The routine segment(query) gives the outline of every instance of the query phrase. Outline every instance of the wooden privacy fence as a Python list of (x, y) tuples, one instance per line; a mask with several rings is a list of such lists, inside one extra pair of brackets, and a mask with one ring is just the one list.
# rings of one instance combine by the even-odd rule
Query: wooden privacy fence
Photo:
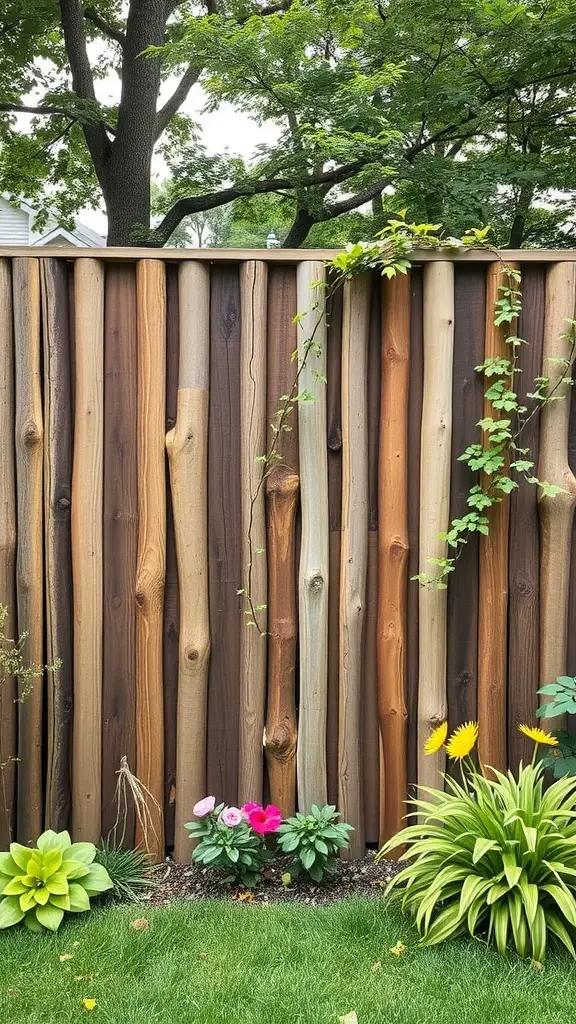
[[(529, 422), (526, 439), (542, 478), (565, 488), (557, 498), (538, 501), (536, 489), (524, 483), (491, 512), (491, 534), (468, 542), (445, 591), (423, 589), (409, 579), (444, 549), (438, 533), (464, 511), (472, 474), (456, 457), (479, 436), (476, 424), (483, 414), (483, 381), (473, 368), (503, 347), (503, 334), (492, 325), (501, 267), (487, 251), (447, 258), (443, 253), (417, 253), (411, 274), (389, 281), (363, 274), (336, 293), (316, 337), (322, 352), (306, 361), (299, 386), (314, 393), (314, 402), (301, 402), (282, 441), (281, 458), (263, 482), (263, 454), (281, 398), (291, 388), (317, 313), (325, 252), (96, 251), (19, 249), (0, 251), (0, 600), (9, 607), (8, 636), (26, 629), (25, 655), (36, 663), (62, 661), (20, 704), (14, 679), (2, 688), (0, 730), (1, 793), (0, 848), (14, 835), (26, 843), (47, 827), (72, 827), (76, 838), (96, 840), (115, 826), (117, 773), (123, 756), (151, 795), (149, 840), (157, 857), (172, 845), (179, 860), (190, 856), (184, 825), (195, 801), (208, 792), (227, 802), (270, 799), (288, 813), (330, 800), (354, 826), (352, 855), (395, 832), (410, 783), (436, 784), (443, 756), (421, 756), (428, 728), (447, 715), (451, 727), (479, 716), (484, 759), (499, 768), (527, 754), (517, 722), (534, 721), (538, 686), (567, 671), (576, 675), (576, 544), (573, 531), (576, 455), (576, 409), (569, 393)], [(553, 377), (566, 350), (563, 319), (575, 316), (576, 253), (507, 253), (522, 269), (521, 395), (542, 372)], [(141, 841), (143, 832), (130, 802), (126, 812), (125, 842)], [(247, 627), (242, 589), (248, 585), (261, 629)]]

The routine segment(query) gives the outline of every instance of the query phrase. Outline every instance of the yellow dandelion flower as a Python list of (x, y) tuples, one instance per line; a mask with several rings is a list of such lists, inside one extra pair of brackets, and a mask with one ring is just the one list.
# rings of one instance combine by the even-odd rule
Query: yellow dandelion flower
[(467, 722), (456, 729), (446, 744), (446, 749), (449, 757), (455, 760), (464, 758), (473, 750), (478, 738), (478, 723), (474, 722)]
[(532, 727), (522, 724), (518, 726), (519, 731), (537, 744), (543, 744), (553, 746), (557, 746), (558, 742), (557, 738), (538, 727)]
[(447, 721), (443, 722), (433, 730), (424, 745), (424, 751), (426, 755), (431, 755), (437, 752), (444, 744), (446, 740), (448, 731), (448, 726)]
[(85, 1010), (91, 1011), (95, 1009), (97, 1004), (95, 999), (91, 998), (84, 998), (82, 1001), (82, 1005)]

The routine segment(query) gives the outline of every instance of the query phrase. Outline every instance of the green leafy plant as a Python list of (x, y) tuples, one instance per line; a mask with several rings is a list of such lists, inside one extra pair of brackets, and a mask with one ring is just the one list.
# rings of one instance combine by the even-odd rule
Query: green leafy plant
[(31, 931), (38, 932), (45, 928), (54, 932), (59, 928), (65, 912), (79, 913), (90, 910), (90, 899), (110, 889), (113, 884), (104, 866), (94, 863), (97, 851), (94, 844), (86, 842), (72, 843), (68, 832), (55, 833), (49, 829), (39, 837), (36, 848), (31, 848), (15, 843), (10, 844), (10, 852), (0, 853), (0, 930), (23, 922)]
[(155, 883), (147, 874), (150, 867), (150, 858), (144, 850), (123, 849), (109, 840), (103, 841), (97, 849), (96, 856), (96, 862), (105, 868), (112, 882), (112, 888), (109, 894), (125, 901), (136, 902), (141, 898), (143, 890), (154, 887)]
[(321, 882), (325, 875), (335, 873), (339, 850), (348, 848), (349, 844), (348, 832), (352, 831), (352, 825), (339, 821), (340, 815), (333, 804), (320, 808), (313, 804), (308, 815), (297, 812), (295, 816), (288, 819), (278, 828), (278, 845), (282, 852), (293, 856), (289, 872), (294, 878), (303, 873), (316, 882)]
[(537, 728), (519, 727), (536, 744), (532, 764), (520, 767), (517, 777), (490, 769), (490, 778), (468, 758), (478, 732), (469, 731), (470, 741), (463, 745), (456, 733), (446, 744), (448, 754), (461, 760), (462, 782), (446, 776), (446, 792), (421, 787), (421, 796), (414, 801), (420, 821), (403, 829), (380, 850), (379, 857), (400, 846), (407, 847), (401, 859), (411, 861), (389, 884), (386, 891), (401, 890), (402, 907), (414, 917), (423, 945), (433, 945), (463, 933), (482, 934), (504, 954), (510, 943), (520, 956), (544, 962), (549, 936), (554, 936), (576, 957), (576, 779), (560, 779), (545, 791), (543, 763), (535, 763), (539, 744), (555, 745), (556, 740)]
[[(560, 676), (552, 683), (545, 685), (538, 690), (539, 694), (546, 696), (550, 699), (536, 710), (537, 717), (546, 719), (558, 717), (568, 714), (576, 714), (576, 678), (568, 676)], [(565, 730), (554, 730), (554, 735), (558, 741), (558, 746), (546, 753), (542, 760), (543, 766), (552, 771), (554, 778), (560, 778), (571, 775), (576, 777), (576, 735), (572, 734)]]
[[(271, 858), (272, 854), (267, 845), (263, 834), (256, 833), (245, 815), (237, 808), (227, 808), (223, 803), (202, 814), (199, 821), (189, 822), (185, 827), (190, 833), (191, 838), (199, 841), (192, 854), (193, 862), (206, 866), (227, 870), (229, 879), (235, 883), (249, 889), (253, 888), (261, 881), (261, 869)], [(235, 824), (226, 824), (221, 815), (229, 815), (229, 820)]]

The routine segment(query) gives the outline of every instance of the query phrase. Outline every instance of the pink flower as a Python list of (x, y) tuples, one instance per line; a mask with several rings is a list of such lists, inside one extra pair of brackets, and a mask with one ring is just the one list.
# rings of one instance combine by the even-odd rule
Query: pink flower
[(230, 827), (234, 827), (241, 823), (244, 819), (242, 812), (239, 808), (233, 807), (226, 807), (222, 812), (220, 817), (224, 824)]
[(204, 817), (213, 811), (216, 803), (214, 796), (207, 796), (196, 803), (193, 808), (193, 814), (198, 817)]
[(261, 804), (254, 802), (250, 802), (243, 805), (241, 810), (244, 817), (248, 822), (250, 813), (257, 810), (262, 810)]
[(265, 808), (258, 806), (248, 812), (248, 820), (253, 831), (261, 835), (268, 833), (275, 832), (282, 822), (282, 815), (280, 809), (273, 805), (269, 805)]

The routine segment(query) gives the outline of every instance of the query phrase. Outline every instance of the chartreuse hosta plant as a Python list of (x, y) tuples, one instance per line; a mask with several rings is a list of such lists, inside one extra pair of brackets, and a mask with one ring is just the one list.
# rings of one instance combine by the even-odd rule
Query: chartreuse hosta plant
[(377, 855), (381, 857), (395, 847), (406, 846), (402, 859), (410, 862), (389, 884), (387, 891), (398, 889), (404, 909), (414, 917), (423, 945), (433, 945), (460, 934), (483, 935), (503, 954), (510, 945), (521, 955), (543, 963), (550, 937), (556, 938), (575, 956), (576, 922), (576, 779), (563, 778), (544, 788), (544, 766), (536, 761), (538, 745), (556, 746), (556, 739), (537, 727), (520, 726), (521, 731), (535, 742), (533, 763), (520, 767), (517, 775), (476, 767), (470, 757), (478, 732), (476, 723), (467, 723), (448, 739), (444, 724), (430, 736), (426, 749), (430, 754), (445, 744), (449, 756), (461, 762), (462, 782), (446, 777), (446, 792), (420, 787), (420, 798), (414, 801), (419, 819), (392, 838)]
[(90, 910), (90, 899), (112, 888), (112, 882), (105, 868), (94, 862), (97, 851), (92, 843), (84, 842), (72, 843), (68, 832), (46, 831), (38, 840), (35, 849), (12, 842), (9, 852), (0, 853), (0, 928), (4, 929), (22, 922), (32, 931), (38, 932), (45, 928), (54, 932), (58, 929), (66, 912), (78, 913)]

